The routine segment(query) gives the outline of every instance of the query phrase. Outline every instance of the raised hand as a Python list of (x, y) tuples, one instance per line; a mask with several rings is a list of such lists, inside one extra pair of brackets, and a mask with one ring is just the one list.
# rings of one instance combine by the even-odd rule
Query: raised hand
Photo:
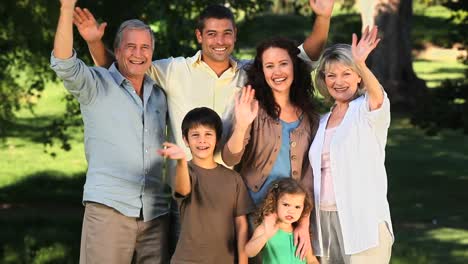
[(276, 213), (271, 213), (271, 214), (264, 216), (263, 223), (262, 223), (264, 227), (264, 233), (265, 235), (268, 239), (275, 235), (279, 228), (277, 221), (278, 218)]
[(104, 34), (107, 23), (103, 22), (104, 23), (98, 23), (95, 19), (92, 13), (86, 8), (82, 9), (76, 6), (73, 18), (73, 22), (77, 28), (80, 34), (85, 41), (89, 43), (95, 42), (101, 40)]
[(363, 64), (366, 60), (371, 51), (377, 46), (380, 41), (380, 38), (377, 38), (378, 29), (375, 25), (369, 32), (369, 26), (367, 26), (364, 31), (358, 43), (357, 35), (353, 33), (352, 38), (352, 55), (355, 63), (359, 64)]
[(164, 142), (163, 144), (164, 148), (162, 149), (157, 150), (158, 154), (162, 156), (167, 157), (171, 159), (178, 160), (185, 159), (186, 157), (184, 150), (175, 144), (167, 142)]
[(334, 4), (334, 0), (309, 0), (310, 7), (311, 7), (314, 13), (318, 16), (331, 17), (333, 9)]
[(258, 105), (258, 101), (254, 99), (255, 94), (255, 90), (253, 90), (250, 85), (242, 88), (241, 96), (235, 98), (235, 125), (241, 127), (245, 128), (251, 124), (256, 117), (258, 113), (259, 106)]

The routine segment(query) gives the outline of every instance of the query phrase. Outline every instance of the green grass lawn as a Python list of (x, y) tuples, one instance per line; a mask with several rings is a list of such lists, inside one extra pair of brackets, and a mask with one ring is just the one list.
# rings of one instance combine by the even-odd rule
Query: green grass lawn
[[(0, 263), (78, 263), (82, 210), (81, 200), (86, 164), (82, 141), (82, 129), (76, 126), (68, 131), (72, 136), (72, 151), (63, 151), (57, 146), (44, 148), (42, 136), (51, 121), (64, 115), (65, 108), (63, 98), (65, 91), (61, 84), (50, 84), (37, 102), (33, 113), (26, 109), (20, 110), (16, 123), (6, 124), (8, 135), (0, 144)], [(386, 165), (388, 170), (389, 198), (396, 237), (393, 252), (392, 264), (427, 264), (444, 263), (463, 264), (468, 263), (468, 214), (465, 204), (468, 198), (468, 137), (459, 131), (443, 131), (437, 136), (429, 137), (421, 130), (411, 125), (407, 116), (394, 114), (389, 134)], [(309, 31), (311, 20), (292, 16), (278, 17), (264, 15), (240, 26), (239, 47), (238, 53), (245, 57), (250, 57), (254, 49), (245, 43), (254, 43), (273, 34), (264, 28), (294, 28), (283, 35), (301, 40)], [(465, 68), (458, 61), (444, 59), (438, 60), (415, 60), (414, 67), (419, 76), (429, 81), (429, 87), (436, 87), (444, 78), (460, 78)], [(348, 41), (348, 32), (360, 29), (358, 16), (338, 12), (333, 19), (331, 41), (336, 42)], [(431, 19), (442, 19), (446, 10), (418, 10), (416, 14)], [(415, 19), (416, 28), (420, 27), (421, 20)], [(443, 34), (443, 29), (435, 28), (437, 34)], [(52, 151), (58, 155), (52, 156)]]

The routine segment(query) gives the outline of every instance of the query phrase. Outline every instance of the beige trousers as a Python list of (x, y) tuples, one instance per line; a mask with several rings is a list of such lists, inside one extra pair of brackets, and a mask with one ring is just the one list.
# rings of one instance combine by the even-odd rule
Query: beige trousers
[(168, 245), (169, 215), (164, 215), (145, 223), (141, 218), (127, 217), (114, 209), (104, 205), (96, 203), (87, 202), (85, 208), (82, 231), (80, 254), (80, 264), (108, 264), (152, 263), (159, 264), (163, 264), (168, 263)]
[(345, 254), (342, 233), (337, 212), (321, 211), (320, 214), (323, 247), (322, 251), (323, 255), (320, 259), (320, 264), (387, 264), (390, 262), (393, 239), (391, 234), (385, 222), (379, 223), (379, 244), (378, 246), (356, 254), (348, 255)]

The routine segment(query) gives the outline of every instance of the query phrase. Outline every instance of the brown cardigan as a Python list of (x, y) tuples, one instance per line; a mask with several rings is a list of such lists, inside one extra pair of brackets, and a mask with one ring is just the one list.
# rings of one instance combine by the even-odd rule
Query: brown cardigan
[[(229, 149), (227, 144), (224, 145), (222, 152), (223, 161), (229, 166), (234, 166), (243, 178), (250, 190), (254, 192), (258, 192), (269, 175), (278, 156), (281, 143), (281, 138), (282, 130), (280, 122), (270, 117), (261, 106), (257, 116), (249, 128), (244, 138), (244, 145), (242, 151), (238, 153), (232, 153)], [(312, 194), (313, 188), (313, 181), (312, 172), (308, 157), (309, 148), (316, 130), (311, 131), (310, 120), (304, 114), (298, 127), (290, 133), (290, 148), (291, 174), (292, 178), (301, 182), (308, 191)]]

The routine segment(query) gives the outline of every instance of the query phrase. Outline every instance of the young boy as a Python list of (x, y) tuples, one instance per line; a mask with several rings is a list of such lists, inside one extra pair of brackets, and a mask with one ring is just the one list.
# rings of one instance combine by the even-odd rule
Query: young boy
[[(217, 113), (207, 107), (201, 107), (194, 109), (187, 113), (182, 122), (182, 129), (183, 139), (186, 145), (190, 149), (193, 159), (187, 163), (185, 151), (180, 147), (168, 142), (163, 144), (165, 148), (158, 151), (160, 155), (177, 160), (176, 173), (173, 179), (173, 194), (178, 203), (181, 217), (181, 231), (175, 252), (170, 263), (176, 264), (181, 263), (234, 263), (236, 258), (241, 263), (247, 263), (248, 258), (244, 251), (245, 244), (248, 239), (247, 229), (248, 227), (246, 215), (255, 209), (243, 181), (237, 173), (219, 164), (214, 161), (214, 152), (222, 133), (222, 122)], [(237, 256), (235, 255), (237, 247)]]

